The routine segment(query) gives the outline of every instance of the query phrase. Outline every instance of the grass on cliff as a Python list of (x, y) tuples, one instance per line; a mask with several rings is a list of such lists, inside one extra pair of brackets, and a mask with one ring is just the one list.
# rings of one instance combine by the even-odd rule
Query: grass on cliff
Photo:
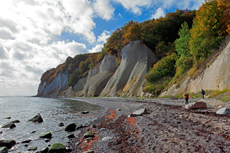
[[(205, 90), (205, 97), (210, 98), (214, 98), (218, 100), (220, 100), (224, 102), (230, 102), (230, 89), (225, 89), (221, 91), (219, 90)], [(191, 92), (190, 94), (189, 92), (189, 97), (192, 98), (202, 98), (201, 92), (196, 92), (198, 93)], [(182, 95), (170, 96), (165, 96), (159, 98), (184, 98), (184, 94), (180, 94)]]

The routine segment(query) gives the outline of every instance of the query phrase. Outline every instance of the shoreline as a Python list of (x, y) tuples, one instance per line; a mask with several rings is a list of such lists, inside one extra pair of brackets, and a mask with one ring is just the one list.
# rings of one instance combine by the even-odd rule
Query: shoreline
[[(213, 99), (205, 99), (209, 108), (205, 112), (189, 111), (185, 110), (183, 106), (184, 99), (150, 99), (142, 100), (119, 98), (89, 98), (76, 97), (72, 98), (63, 98), (68, 99), (82, 101), (101, 106), (105, 108), (104, 111), (97, 114), (92, 114), (96, 119), (89, 123), (89, 127), (83, 128), (77, 137), (71, 140), (70, 146), (74, 152), (84, 152), (88, 150), (93, 150), (98, 153), (107, 152), (113, 153), (120, 152), (144, 152), (148, 153), (155, 152), (194, 152), (199, 151), (210, 152), (227, 152), (230, 148), (230, 131), (229, 133), (230, 125), (229, 116), (223, 116), (214, 114), (216, 107), (222, 103)], [(148, 113), (142, 116), (132, 117), (128, 117), (128, 115), (141, 108), (146, 108)], [(86, 131), (90, 131), (94, 133), (94, 137), (88, 140), (83, 136)], [(203, 100), (201, 99), (190, 99), (190, 103), (196, 100)], [(92, 125), (96, 125), (93, 128)]]

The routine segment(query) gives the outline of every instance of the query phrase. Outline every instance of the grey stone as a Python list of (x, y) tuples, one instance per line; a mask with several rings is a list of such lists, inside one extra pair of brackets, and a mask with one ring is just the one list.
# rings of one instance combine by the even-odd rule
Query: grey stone
[(215, 113), (218, 114), (222, 114), (222, 115), (226, 114), (230, 114), (230, 109), (225, 107), (220, 109)]
[(112, 137), (106, 137), (102, 138), (102, 141), (108, 141), (112, 139)]
[(137, 111), (133, 112), (135, 113), (130, 114), (130, 117), (141, 116), (144, 114), (147, 114), (147, 112), (146, 108), (142, 108), (144, 109), (141, 109)]

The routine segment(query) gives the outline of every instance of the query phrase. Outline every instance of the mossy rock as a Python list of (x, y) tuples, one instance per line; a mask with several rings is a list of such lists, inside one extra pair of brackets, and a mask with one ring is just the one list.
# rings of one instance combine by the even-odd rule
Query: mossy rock
[(9, 128), (11, 129), (17, 126), (12, 122), (8, 122), (10, 123), (7, 123), (1, 126), (3, 127), (0, 128)]
[(94, 134), (90, 131), (89, 131), (84, 134), (84, 138), (93, 137), (94, 137)]
[(66, 150), (66, 146), (64, 144), (60, 143), (56, 143), (52, 144), (49, 148), (49, 152), (47, 153), (56, 153), (56, 152), (60, 153), (65, 151)]
[(27, 121), (30, 122), (34, 122), (39, 123), (43, 122), (43, 120), (40, 114), (38, 113), (37, 115)]
[(8, 148), (8, 149), (12, 148), (12, 145), (13, 147), (16, 143), (16, 141), (12, 140), (0, 140), (0, 147), (3, 147), (4, 146)]
[(33, 151), (37, 150), (37, 147), (33, 146), (34, 147), (31, 147), (27, 150), (29, 151)]
[(65, 131), (70, 132), (77, 130), (76, 129), (76, 124), (74, 123), (70, 123), (72, 124), (68, 124), (65, 129)]
[(3, 146), (5, 147), (0, 147), (0, 153), (8, 153), (8, 151), (7, 147)]
[(41, 138), (49, 138), (49, 140), (52, 136), (52, 133), (51, 132), (47, 132), (39, 136)]
[(46, 145), (45, 147), (43, 147), (40, 151), (40, 153), (48, 153), (49, 149)]

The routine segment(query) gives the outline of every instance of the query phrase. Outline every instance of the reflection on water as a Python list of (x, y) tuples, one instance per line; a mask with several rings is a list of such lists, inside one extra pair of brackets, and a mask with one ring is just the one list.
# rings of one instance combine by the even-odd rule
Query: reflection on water
[[(71, 100), (55, 99), (49, 98), (27, 97), (0, 97), (0, 125), (7, 123), (14, 120), (20, 120), (20, 123), (16, 123), (16, 128), (12, 129), (5, 129), (1, 128), (0, 131), (4, 131), (0, 136), (0, 140), (7, 140), (12, 139), (18, 142), (29, 139), (34, 140), (30, 142), (28, 147), (23, 146), (26, 144), (18, 144), (9, 152), (25, 152), (29, 148), (33, 146), (38, 147), (38, 150), (42, 149), (43, 147), (53, 143), (63, 143), (68, 145), (68, 140), (67, 135), (71, 134), (64, 131), (64, 127), (58, 127), (58, 123), (62, 122), (66, 125), (70, 123), (86, 124), (94, 118), (86, 117), (88, 116), (81, 117), (80, 112), (85, 111), (100, 111), (102, 108), (99, 106), (83, 102)], [(26, 121), (31, 118), (38, 113), (40, 113), (43, 119), (43, 123), (37, 124)], [(53, 137), (50, 142), (47, 143), (42, 139), (38, 136), (48, 131), (52, 133)], [(11, 117), (11, 119), (3, 119), (6, 117)], [(79, 132), (77, 131), (71, 133), (76, 134)], [(36, 131), (35, 134), (31, 132)]]

